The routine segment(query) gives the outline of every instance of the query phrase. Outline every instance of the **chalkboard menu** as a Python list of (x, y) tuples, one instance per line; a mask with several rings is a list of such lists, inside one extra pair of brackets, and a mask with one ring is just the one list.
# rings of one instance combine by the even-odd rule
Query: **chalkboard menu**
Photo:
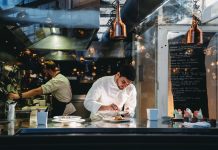
[[(193, 111), (198, 110), (201, 108), (204, 116), (208, 118), (208, 102), (207, 95), (206, 80), (206, 76), (205, 59), (204, 50), (207, 46), (209, 40), (204, 40), (204, 44), (200, 45), (192, 44), (185, 44), (181, 42), (180, 43), (182, 37), (180, 37), (169, 41), (170, 62), (171, 62), (170, 68), (171, 72), (172, 92), (174, 101), (174, 105), (175, 109), (179, 109), (186, 110), (184, 109), (189, 108)], [(211, 35), (211, 34), (207, 33), (209, 34), (204, 34), (205, 37), (207, 37)]]

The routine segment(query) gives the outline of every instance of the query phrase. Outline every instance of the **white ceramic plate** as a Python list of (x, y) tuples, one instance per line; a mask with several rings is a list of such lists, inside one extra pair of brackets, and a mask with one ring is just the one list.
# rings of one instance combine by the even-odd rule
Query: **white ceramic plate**
[(75, 122), (80, 123), (85, 122), (85, 119), (74, 119), (64, 120), (56, 119), (51, 120), (54, 122), (62, 123), (66, 123)]
[(81, 116), (55, 116), (52, 118), (62, 120), (71, 120), (74, 119), (72, 120), (77, 119), (81, 119)]
[(115, 116), (125, 114), (127, 113), (124, 111), (98, 111), (99, 114), (105, 117), (108, 116), (113, 116), (111, 117)]
[(130, 118), (124, 118), (121, 120), (115, 120), (114, 117), (106, 117), (102, 119), (105, 120), (103, 121), (115, 123), (126, 122), (130, 122)]

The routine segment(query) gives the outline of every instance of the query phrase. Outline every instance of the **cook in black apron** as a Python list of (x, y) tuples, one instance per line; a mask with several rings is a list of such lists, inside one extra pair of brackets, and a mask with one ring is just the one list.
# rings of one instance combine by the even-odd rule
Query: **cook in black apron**
[(61, 102), (58, 100), (53, 96), (52, 99), (52, 109), (53, 107), (52, 112), (52, 116), (62, 116), (66, 107), (67, 104), (71, 103), (71, 101), (69, 102)]

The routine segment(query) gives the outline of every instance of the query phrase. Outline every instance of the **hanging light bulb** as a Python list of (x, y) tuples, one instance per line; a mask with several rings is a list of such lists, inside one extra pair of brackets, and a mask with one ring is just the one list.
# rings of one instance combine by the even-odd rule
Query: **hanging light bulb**
[(116, 17), (112, 23), (112, 27), (110, 29), (110, 37), (111, 39), (120, 40), (125, 39), (127, 35), (126, 32), (126, 26), (122, 21), (120, 15), (120, 5), (119, 0), (116, 0), (116, 6), (117, 4), (116, 13)]
[(199, 21), (197, 17), (193, 15), (192, 21), (192, 25), (190, 29), (188, 30), (187, 35), (187, 44), (203, 44), (203, 34), (202, 30), (198, 27), (198, 23)]

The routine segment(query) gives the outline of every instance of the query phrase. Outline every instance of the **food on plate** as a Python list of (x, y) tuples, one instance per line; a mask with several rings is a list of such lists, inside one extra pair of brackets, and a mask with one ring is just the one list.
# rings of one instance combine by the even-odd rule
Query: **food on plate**
[(115, 115), (114, 120), (123, 120), (125, 119), (121, 116), (116, 116)]

